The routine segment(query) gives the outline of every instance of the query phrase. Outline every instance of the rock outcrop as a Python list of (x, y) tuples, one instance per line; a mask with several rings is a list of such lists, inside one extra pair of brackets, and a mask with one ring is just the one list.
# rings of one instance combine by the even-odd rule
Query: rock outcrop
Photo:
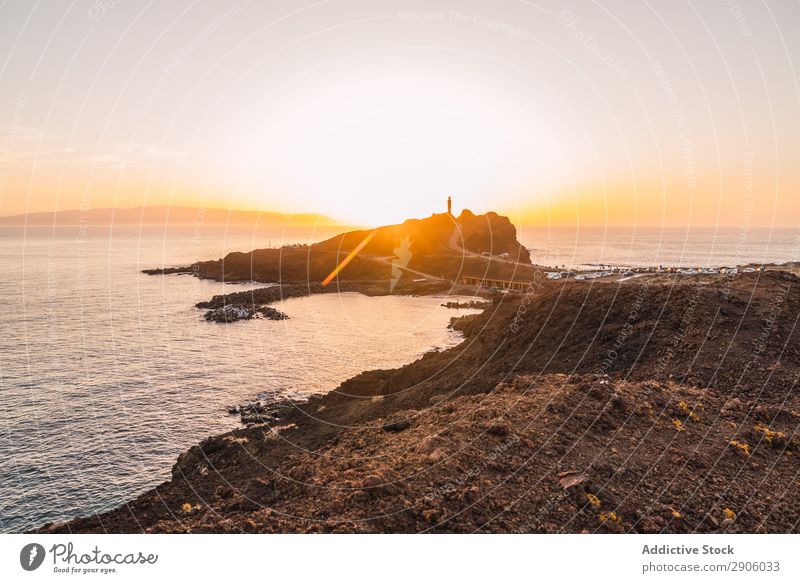
[(198, 277), (226, 281), (245, 281), (276, 282), (292, 284), (321, 282), (350, 253), (369, 237), (369, 241), (351, 261), (339, 276), (339, 281), (354, 282), (390, 281), (392, 271), (392, 260), (399, 245), (406, 239), (410, 244), (410, 257), (404, 268), (447, 280), (455, 280), (464, 274), (486, 274), (489, 259), (480, 255), (485, 254), (495, 257), (491, 268), (497, 277), (525, 277), (530, 261), (529, 251), (517, 241), (515, 228), (508, 218), (492, 212), (477, 216), (466, 209), (457, 219), (447, 214), (435, 214), (425, 219), (409, 219), (401, 224), (379, 227), (373, 230), (351, 231), (313, 245), (292, 245), (274, 249), (260, 249), (245, 253), (231, 253), (219, 260), (198, 262), (193, 267)]
[(258, 317), (271, 320), (284, 320), (289, 319), (289, 316), (271, 307), (265, 306), (253, 307), (255, 306), (240, 304), (227, 304), (220, 307), (208, 310), (204, 316), (205, 320), (220, 323), (230, 323), (242, 320), (249, 320)]
[(179, 457), (170, 481), (112, 512), (41, 529), (45, 532), (730, 532), (799, 532), (800, 501), (796, 489), (800, 451), (800, 399), (795, 388), (799, 370), (800, 279), (789, 273), (772, 271), (720, 278), (700, 284), (673, 276), (587, 286), (568, 282), (548, 282), (534, 297), (501, 297), (485, 312), (457, 321), (468, 338), (455, 349), (429, 353), (402, 369), (363, 372), (325, 395), (314, 396), (277, 414), (253, 409), (250, 426), (208, 439)]

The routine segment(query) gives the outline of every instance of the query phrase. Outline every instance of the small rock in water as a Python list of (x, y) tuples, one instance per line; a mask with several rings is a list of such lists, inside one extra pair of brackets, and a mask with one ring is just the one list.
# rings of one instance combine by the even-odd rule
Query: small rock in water
[(208, 311), (204, 316), (205, 320), (220, 323), (228, 323), (253, 318), (254, 312), (248, 308), (240, 306), (232, 305), (228, 304), (219, 308)]
[(209, 310), (204, 316), (205, 320), (220, 323), (229, 323), (241, 320), (250, 320), (257, 316), (271, 320), (285, 320), (289, 318), (286, 314), (274, 308), (268, 306), (257, 308), (239, 304), (227, 304), (221, 307)]
[(274, 320), (285, 320), (290, 319), (288, 315), (272, 307), (267, 306), (256, 310), (263, 317), (267, 319)]
[(457, 301), (449, 301), (445, 303), (441, 304), (441, 306), (450, 309), (484, 309), (492, 305), (491, 302), (479, 301), (472, 300), (470, 301), (461, 302)]
[(267, 423), (275, 423), (281, 420), (286, 409), (296, 406), (296, 405), (285, 399), (278, 401), (273, 400), (268, 401), (258, 400), (246, 401), (238, 405), (228, 407), (228, 412), (233, 415), (237, 413), (240, 417), (241, 423), (248, 426), (251, 425)]

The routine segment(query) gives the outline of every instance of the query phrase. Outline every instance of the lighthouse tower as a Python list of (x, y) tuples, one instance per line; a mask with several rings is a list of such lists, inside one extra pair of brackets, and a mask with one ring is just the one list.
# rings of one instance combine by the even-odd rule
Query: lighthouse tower
[(448, 215), (452, 216), (452, 199), (449, 195), (447, 201), (447, 211)]

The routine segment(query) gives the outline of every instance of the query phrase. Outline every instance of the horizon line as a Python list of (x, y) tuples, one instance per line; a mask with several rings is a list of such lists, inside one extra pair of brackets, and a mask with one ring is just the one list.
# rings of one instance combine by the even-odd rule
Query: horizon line
[[(372, 224), (364, 224), (348, 222), (332, 216), (312, 211), (287, 212), (279, 210), (237, 208), (228, 208), (217, 206), (206, 207), (181, 204), (154, 204), (147, 205), (96, 207), (88, 209), (72, 208), (61, 210), (38, 210), (22, 213), (0, 215), (0, 220), (27, 217), (34, 215), (54, 215), (78, 212), (115, 211), (123, 210), (125, 211), (151, 209), (188, 209), (209, 212), (218, 211), (218, 212), (278, 215), (286, 217), (303, 216), (312, 216), (322, 218), (327, 226), (366, 228), (376, 228), (390, 224), (399, 224), (408, 219), (418, 219), (427, 217), (407, 217), (399, 219), (400, 223)], [(515, 226), (542, 229), (617, 229), (678, 230), (718, 229), (761, 230), (797, 230), (800, 235), (800, 228), (796, 225), (766, 224), (759, 223), (743, 227), (735, 223), (708, 224), (704, 223), (662, 224), (648, 222), (619, 224), (615, 223), (585, 223), (571, 222), (542, 223), (537, 221), (522, 221), (518, 223), (512, 222)], [(499, 211), (490, 211), (509, 218), (516, 213), (501, 210)], [(140, 224), (164, 224), (144, 222)], [(429, 216), (443, 213), (432, 212)], [(114, 224), (111, 222), (102, 224)]]

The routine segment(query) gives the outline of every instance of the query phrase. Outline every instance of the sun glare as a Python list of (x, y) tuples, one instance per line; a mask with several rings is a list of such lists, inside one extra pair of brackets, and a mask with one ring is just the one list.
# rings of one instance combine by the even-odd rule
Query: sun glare
[(462, 207), (486, 208), (485, 193), (493, 191), (501, 197), (508, 194), (496, 190), (501, 184), (509, 191), (527, 176), (532, 177), (558, 165), (553, 139), (542, 139), (546, 132), (544, 124), (500, 95), (480, 89), (454, 86), (433, 78), (408, 77), (381, 81), (339, 84), (307, 99), (282, 104), (242, 131), (242, 150), (236, 155), (247, 184), (267, 185), (266, 192), (287, 193), (298, 207), (304, 206), (358, 224), (375, 225), (442, 211), (441, 202), (447, 193), (458, 192)]

